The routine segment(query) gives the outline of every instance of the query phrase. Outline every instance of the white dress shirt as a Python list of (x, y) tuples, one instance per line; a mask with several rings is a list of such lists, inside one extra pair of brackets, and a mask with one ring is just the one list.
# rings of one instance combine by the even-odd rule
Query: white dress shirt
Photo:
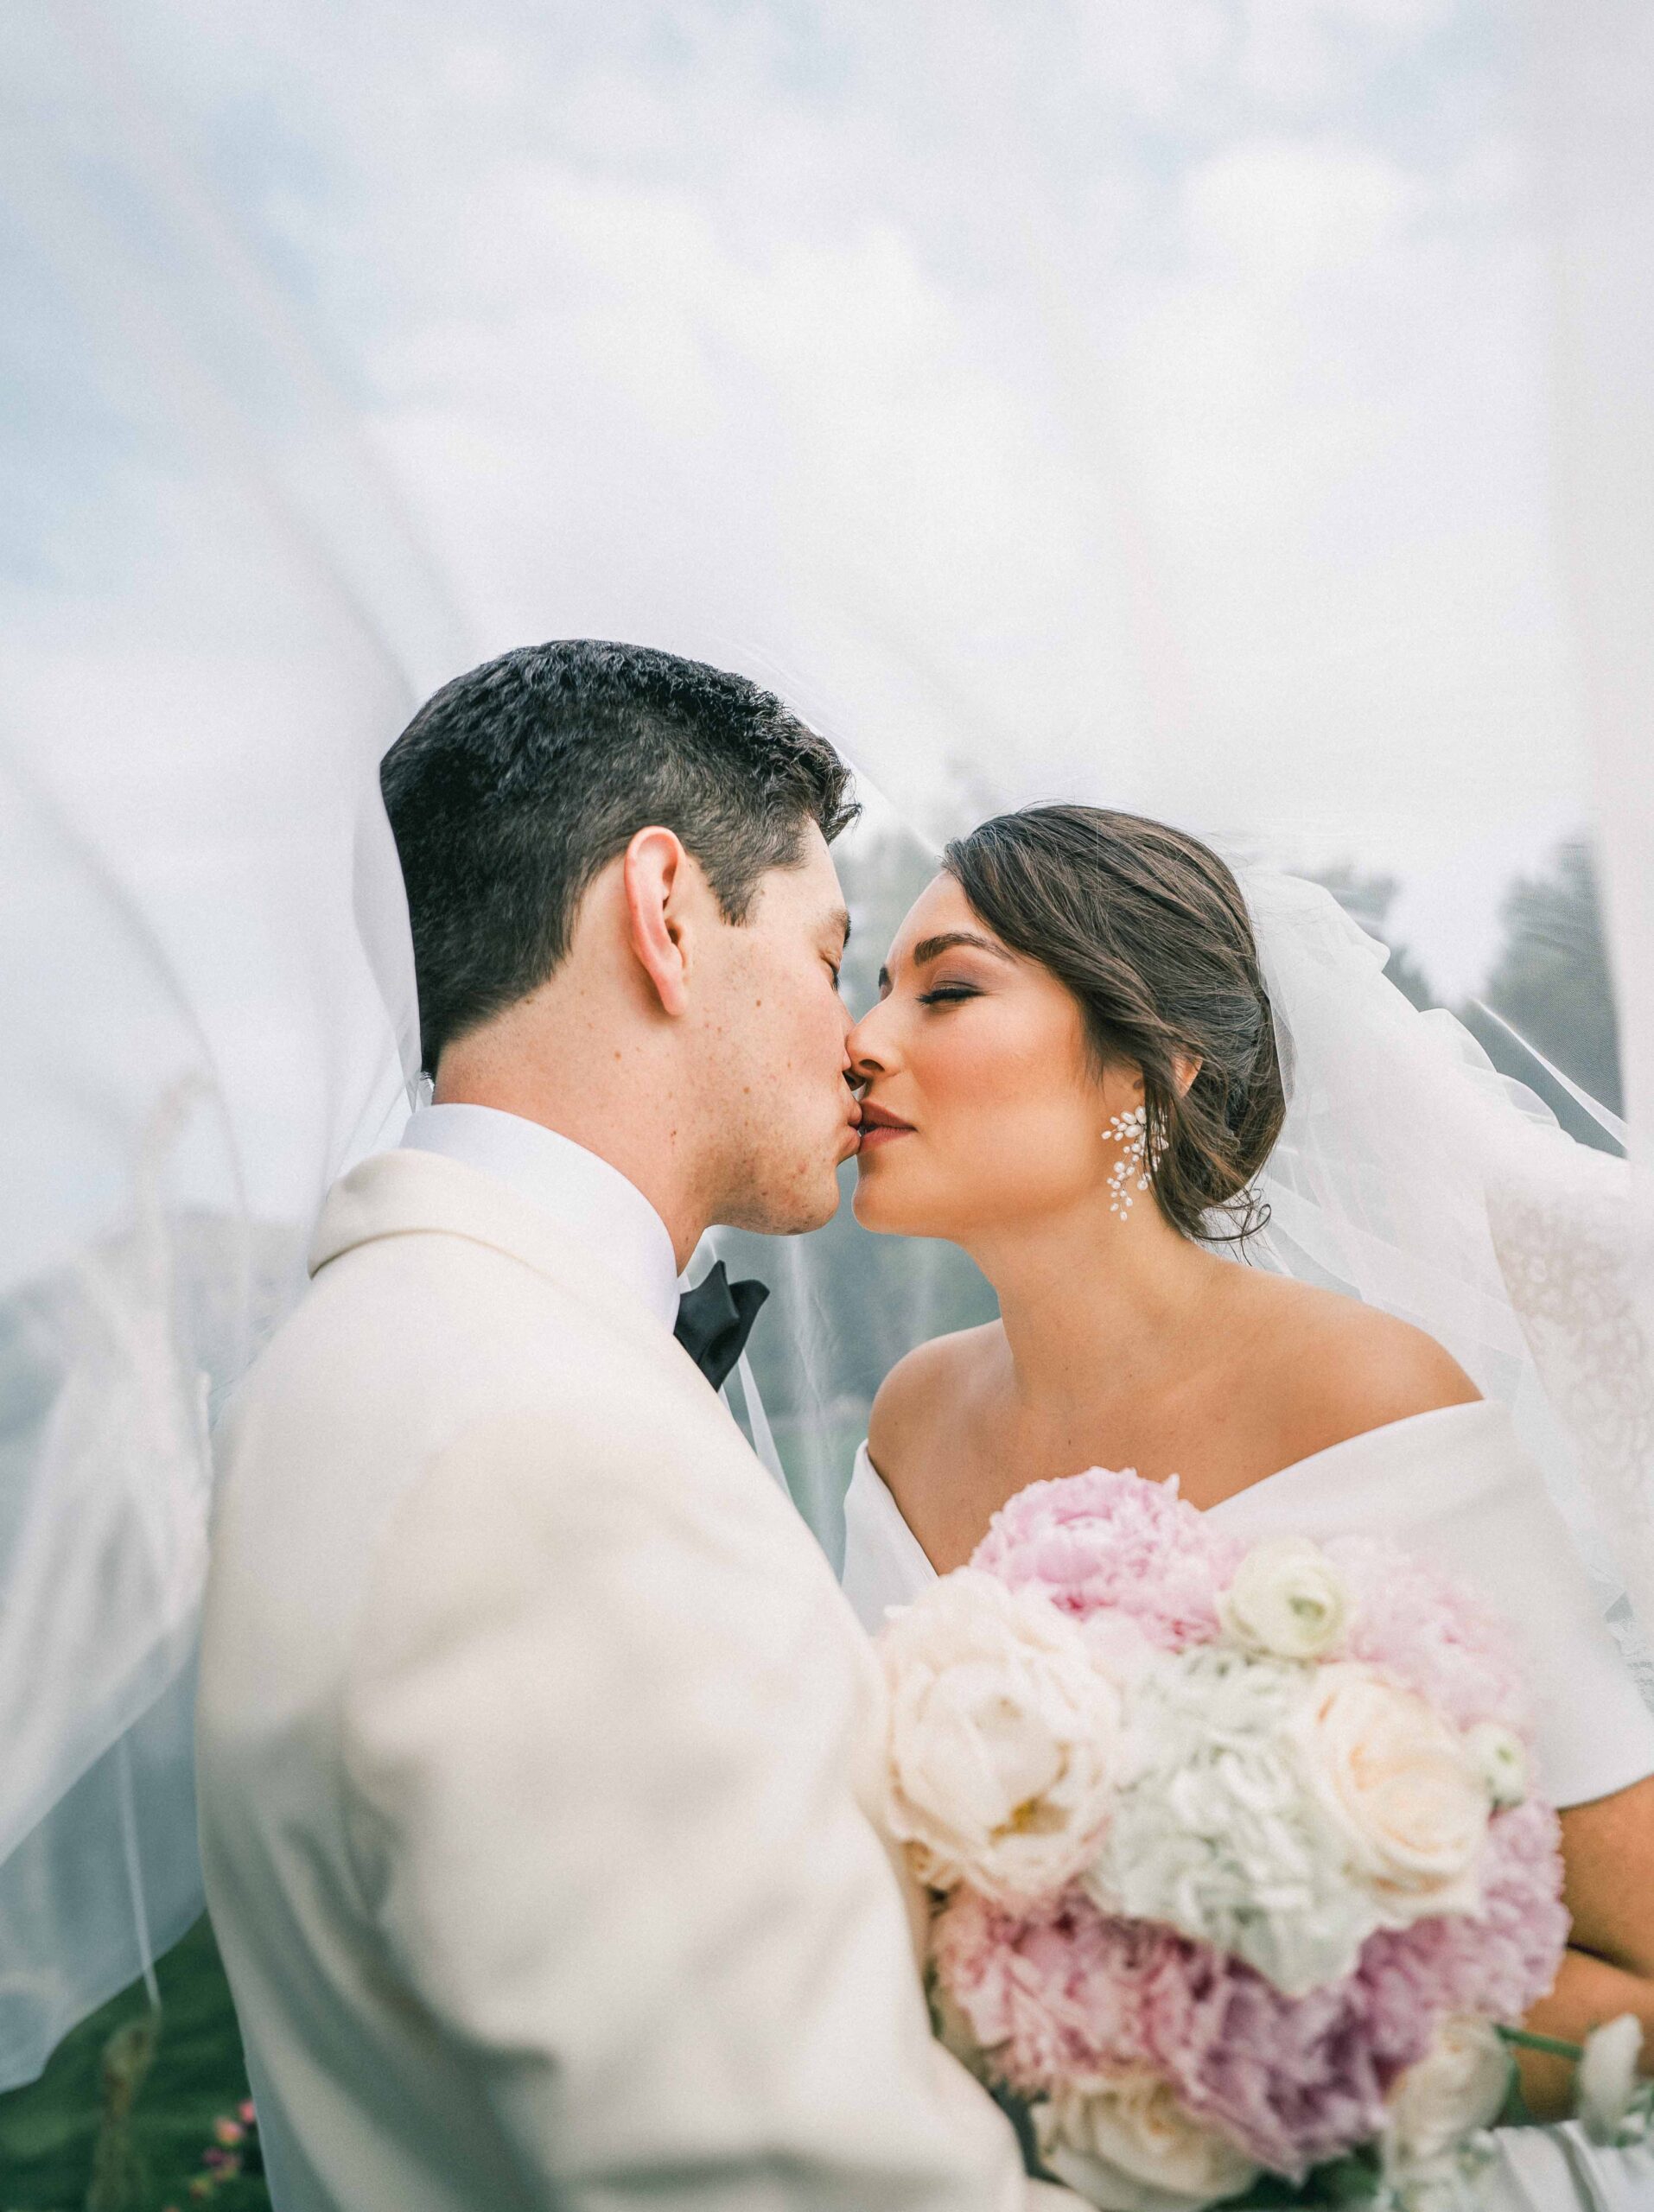
[(541, 1124), (511, 1113), (475, 1104), (426, 1104), (413, 1113), (401, 1146), (444, 1155), (494, 1176), (554, 1220), (588, 1251), (594, 1263), (624, 1281), (671, 1330), (676, 1324), (680, 1289), (673, 1243), (665, 1223), (647, 1198), (614, 1166), (572, 1140)]

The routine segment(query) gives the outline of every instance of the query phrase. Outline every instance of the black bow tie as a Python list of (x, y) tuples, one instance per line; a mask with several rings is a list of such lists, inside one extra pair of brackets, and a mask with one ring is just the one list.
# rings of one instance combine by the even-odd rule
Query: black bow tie
[(767, 1285), (754, 1278), (730, 1283), (723, 1262), (717, 1262), (701, 1282), (680, 1298), (675, 1334), (715, 1389), (719, 1389), (741, 1355), (759, 1312), (769, 1294)]

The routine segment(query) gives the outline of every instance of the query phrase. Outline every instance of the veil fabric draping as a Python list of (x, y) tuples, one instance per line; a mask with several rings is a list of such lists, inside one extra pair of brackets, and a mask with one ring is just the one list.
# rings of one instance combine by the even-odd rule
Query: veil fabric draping
[[(192, 1649), (210, 1519), (209, 1423), (223, 1393), (299, 1287), (303, 1237), (327, 1182), (396, 1131), (412, 1078), (417, 1026), (405, 912), (373, 768), (417, 698), (505, 639), (473, 639), (410, 507), (417, 490), (377, 435), (369, 385), (303, 264), (303, 222), (258, 243), (156, 83), (186, 15), (22, 3), (0, 25), (0, 264), (14, 307), (0, 363), (10, 400), (0, 436), (6, 687), (0, 734), (0, 1030), (10, 1049), (0, 1129), (0, 2087), (30, 2078), (74, 2020), (141, 1973), (200, 1910), (188, 1756)], [(1430, 1326), (1523, 1423), (1635, 1649), (1629, 1608), (1652, 1620), (1647, 1346), (1624, 1171), (1563, 1139), (1445, 1017), (1414, 1015), (1326, 893), (1256, 868), (1247, 874), (1295, 1072), (1291, 1125), (1269, 1177), (1273, 1261), (1355, 1289)], [(914, 715), (887, 744), (855, 728), (845, 747), (901, 810), (878, 803), (843, 851), (864, 971), (932, 864), (924, 836), (1023, 796), (1107, 797), (1147, 748), (1173, 760), (1195, 709), (1179, 641), (1199, 626), (1211, 578), (1196, 565), (1171, 582), (1148, 556), (1142, 497), (1089, 374), (1099, 329), (1074, 308), (1088, 271), (1050, 219), (1006, 112), (938, 156), (981, 158), (994, 188), (977, 238), (983, 288), (1008, 252), (1026, 288), (1001, 328), (1044, 327), (1043, 396), (1067, 429), (1094, 574), (1047, 582), (1109, 616), (1104, 695), (1133, 740), (1112, 758), (1038, 711), (1020, 721), (934, 646), (877, 536), (862, 569), (825, 574), (797, 515), (779, 561), (753, 551), (755, 491), (671, 476), (672, 515), (711, 516), (700, 539), (629, 535), (630, 560), (662, 585), (655, 640), (741, 664), (832, 720), (843, 664), (807, 657), (811, 635), (869, 638)], [(1532, 126), (1561, 217), (1556, 450), (1571, 502), (1568, 543), (1606, 794), (1647, 778), (1646, 593), (1620, 588), (1649, 549), (1622, 513), (1613, 473), (1622, 451), (1646, 474), (1653, 395), (1626, 363), (1648, 365), (1647, 298), (1618, 282), (1638, 239), (1624, 216), (1652, 171), (1625, 110), (1630, 71), (1590, 72), (1558, 8), (1559, 57)], [(779, 1249), (720, 1241), (776, 1288), (753, 1359), (795, 1496), (829, 1546), (869, 1388), (909, 1341), (980, 1314), (983, 1288), (947, 1253), (862, 1240), (846, 1219)], [(797, 472), (763, 393), (783, 372), (766, 312), (718, 320), (666, 405), (652, 389), (627, 411), (627, 344), (591, 308), (601, 467), (555, 477), (570, 544), (668, 452), (693, 448), (708, 359), (785, 505), (824, 487)], [(1604, 805), (1637, 1135), (1645, 1131), (1654, 1058), (1646, 823)], [(959, 416), (919, 447), (939, 499), (1019, 462), (1017, 428), (961, 387)], [(1011, 619), (991, 590), (960, 604), (1014, 670), (1046, 665), (1039, 575)], [(958, 37), (935, 25), (910, 106), (933, 123), (961, 79)], [(253, 142), (283, 33), (269, 26), (231, 103)], [(596, 627), (572, 567), (545, 595), (542, 636)], [(578, 239), (593, 205), (558, 184), (518, 212)], [(1589, 0), (1604, 44), (1642, 36), (1631, 6)], [(942, 558), (968, 505), (938, 512), (912, 562)], [(455, 448), (499, 502), (498, 455), (461, 435)], [(876, 286), (901, 257), (878, 242), (851, 275)], [(634, 596), (603, 629), (624, 634), (648, 615)], [(516, 405), (536, 379), (523, 362), (506, 378)]]
[(0, 1027), (9, 1051), (0, 1127), (0, 2087), (33, 2077), (68, 2027), (141, 1973), (200, 1912), (192, 1782), (192, 1667), (210, 1505), (209, 1422), (224, 1392), (302, 1279), (303, 1240), (326, 1183), (396, 1123), (417, 1036), (410, 947), (395, 851), (378, 801), (376, 760), (417, 698), (465, 652), (351, 418), (254, 264), (179, 163), (96, 16), (21, 8), (0, 24), (0, 260), (10, 302), (4, 439), (5, 709), (0, 733)]
[(1645, 10), (1594, 0), (1581, 10), (1546, 9), (1543, 62), (1554, 95), (1544, 104), (1536, 133), (1549, 233), (1555, 331), (1551, 399), (1561, 552), (1584, 701), (1582, 721), (1596, 769), (1596, 831), (1603, 861), (1632, 1162), (1627, 1246), (1637, 1325), (1644, 1342), (1654, 1341), (1654, 633), (1645, 616), (1654, 592), (1654, 275), (1640, 246), (1654, 220), (1654, 22)]
[(1646, 1633), (1654, 1619), (1654, 1342), (1644, 1330), (1638, 1300), (1639, 1253), (1628, 1163), (1574, 1141), (1533, 1093), (1497, 1071), (1473, 1035), (1446, 1010), (1419, 1011), (1383, 972), (1386, 955), (1320, 886), (1269, 872), (1242, 869), (1282, 1052), (1289, 1103), (1284, 1129), (1259, 1186), (1270, 1212), (1256, 1255), (1267, 1266), (1348, 1291), (1423, 1328), (1452, 1351), (1488, 1398), (1505, 1403), (1598, 1583), (1611, 1624), (1652, 1706), (1654, 1675)]

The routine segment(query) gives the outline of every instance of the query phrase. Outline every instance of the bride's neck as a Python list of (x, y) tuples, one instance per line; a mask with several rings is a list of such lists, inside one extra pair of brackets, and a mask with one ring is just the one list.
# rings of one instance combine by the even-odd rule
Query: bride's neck
[(1224, 1262), (1178, 1234), (1151, 1204), (1141, 1200), (1126, 1218), (1079, 1212), (985, 1241), (971, 1255), (997, 1294), (1019, 1402), (1052, 1419), (1186, 1365), (1201, 1310)]

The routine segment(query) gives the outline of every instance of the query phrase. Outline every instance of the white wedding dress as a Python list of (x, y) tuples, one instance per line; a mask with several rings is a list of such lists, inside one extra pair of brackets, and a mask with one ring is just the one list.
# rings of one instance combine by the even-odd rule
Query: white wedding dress
[[(1504, 1406), (1485, 1401), (1425, 1413), (1348, 1440), (1295, 1464), (1212, 1508), (1228, 1530), (1250, 1537), (1295, 1532), (1320, 1540), (1358, 1532), (1389, 1535), (1485, 1595), (1521, 1640), (1536, 1695), (1539, 1783), (1559, 1807), (1587, 1802), (1654, 1773), (1654, 1718), (1616, 1649), (1592, 1584)], [(1650, 2212), (1654, 2206), (1654, 2150), (1601, 2152), (1572, 2126), (1498, 2131), (1499, 2160), (1487, 2186), (1487, 2212)], [(845, 1501), (844, 1591), (865, 1627), (875, 1632), (890, 1607), (911, 1601), (938, 1575), (862, 1443)]]

